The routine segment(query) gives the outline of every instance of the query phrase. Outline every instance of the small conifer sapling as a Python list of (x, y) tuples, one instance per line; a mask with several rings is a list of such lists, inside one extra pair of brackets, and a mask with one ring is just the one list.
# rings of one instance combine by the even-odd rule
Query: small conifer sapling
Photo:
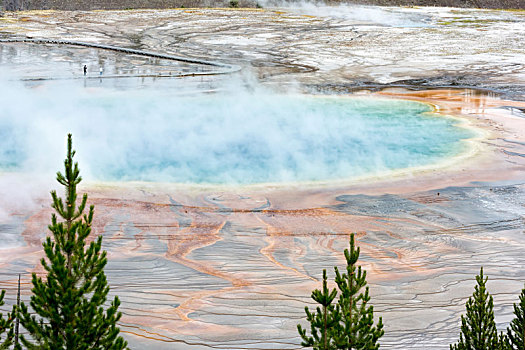
[(466, 303), (466, 316), (461, 315), (461, 330), (459, 342), (450, 346), (450, 350), (489, 350), (500, 349), (504, 340), (503, 335), (500, 343), (494, 318), (493, 305), (493, 298), (488, 292), (486, 288), (486, 283), (488, 278), (483, 276), (483, 268), (481, 268), (480, 273), (476, 278), (477, 283), (473, 294)]
[(31, 314), (29, 308), (22, 302), (19, 311), (21, 325), (29, 332), (31, 339), (21, 336), (21, 342), (27, 349), (56, 350), (118, 350), (125, 349), (127, 344), (119, 334), (117, 324), (122, 314), (117, 311), (120, 303), (116, 296), (109, 306), (105, 305), (110, 290), (104, 271), (107, 261), (106, 252), (101, 250), (102, 236), (87, 245), (86, 240), (91, 232), (94, 210), (92, 205), (85, 215), (84, 210), (87, 203), (87, 193), (77, 204), (77, 186), (81, 181), (78, 165), (73, 159), (75, 152), (72, 148), (72, 137), (69, 133), (64, 173), (57, 172), (57, 181), (65, 188), (65, 201), (52, 191), (52, 207), (56, 212), (51, 219), (51, 223), (48, 227), (52, 235), (47, 237), (43, 244), (45, 257), (40, 261), (47, 275), (44, 279), (33, 273), (32, 278), (33, 287), (30, 305), (36, 316)]
[(337, 306), (334, 306), (333, 301), (337, 294), (336, 288), (330, 291), (327, 285), (327, 277), (326, 270), (323, 270), (323, 286), (322, 290), (315, 289), (312, 293), (311, 298), (321, 306), (316, 307), (316, 311), (310, 312), (309, 308), (305, 306), (305, 311), (307, 315), (307, 321), (310, 323), (311, 335), (307, 335), (306, 330), (301, 327), (301, 325), (297, 325), (298, 331), (302, 339), (302, 346), (311, 347), (315, 350), (328, 350), (337, 349), (334, 343), (333, 337), (333, 333), (340, 320), (339, 312)]
[(366, 271), (356, 264), (360, 254), (360, 248), (355, 246), (355, 239), (353, 233), (350, 238), (350, 250), (345, 249), (344, 253), (347, 263), (346, 272), (340, 273), (338, 268), (335, 267), (336, 276), (335, 281), (340, 292), (338, 303), (341, 314), (341, 321), (335, 334), (335, 341), (339, 349), (352, 350), (370, 350), (379, 349), (378, 339), (384, 334), (382, 319), (380, 316), (376, 326), (374, 325), (373, 306), (368, 304), (370, 300), (369, 291), (366, 280)]
[[(16, 313), (14, 307), (12, 313), (7, 313), (6, 318), (0, 312), (0, 350), (9, 349), (13, 342), (14, 334), (13, 320)], [(4, 299), (5, 294), (5, 290), (0, 291), (0, 306), (3, 306), (5, 304)]]
[[(311, 331), (311, 336), (307, 335), (305, 330), (298, 324), (298, 330), (303, 340), (302, 345), (306, 347), (312, 347), (316, 350), (329, 349), (358, 350), (379, 350), (379, 339), (384, 333), (381, 316), (374, 326), (373, 306), (369, 305), (370, 298), (366, 280), (366, 271), (356, 264), (360, 253), (359, 248), (355, 246), (355, 238), (353, 233), (350, 238), (350, 250), (345, 249), (344, 253), (347, 263), (346, 272), (342, 273), (335, 266), (335, 279), (339, 292), (339, 297), (336, 303), (332, 303), (336, 296), (337, 290), (328, 291), (326, 279), (326, 271), (323, 271), (323, 291), (315, 290), (312, 294), (312, 298), (322, 306), (317, 308), (317, 312), (311, 312), (306, 308), (307, 319), (310, 323)], [(365, 287), (364, 292), (361, 290)]]
[(514, 305), (514, 312), (515, 318), (511, 322), (507, 331), (509, 345), (511, 350), (525, 350), (525, 287), (521, 292), (519, 299), (519, 303)]

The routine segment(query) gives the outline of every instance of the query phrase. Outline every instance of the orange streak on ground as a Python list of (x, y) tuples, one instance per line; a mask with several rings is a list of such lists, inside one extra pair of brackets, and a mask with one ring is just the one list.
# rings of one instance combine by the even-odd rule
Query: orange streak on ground
[[(267, 258), (270, 262), (284, 270), (292, 271), (294, 273), (302, 277), (310, 279), (314, 281), (318, 280), (301, 272), (295, 268), (285, 265), (279, 262), (275, 259), (273, 255), (275, 246), (276, 246), (276, 242), (274, 238), (274, 232), (278, 231), (274, 228), (275, 227), (268, 226), (266, 230), (267, 238), (266, 236), (265, 241), (269, 244), (258, 251)], [(265, 222), (261, 220), (261, 222)]]
[[(186, 258), (187, 255), (196, 249), (211, 245), (221, 239), (219, 232), (225, 226), (226, 220), (217, 225), (210, 231), (201, 231), (202, 227), (199, 227), (199, 233), (196, 232), (192, 235), (187, 235), (181, 240), (176, 240), (177, 235), (168, 241), (168, 251), (166, 255), (168, 259), (172, 260), (197, 271), (226, 280), (232, 283), (233, 287), (224, 288), (219, 290), (198, 292), (194, 293), (177, 307), (175, 311), (183, 321), (188, 321), (192, 320), (188, 317), (189, 313), (195, 310), (194, 304), (203, 299), (221, 292), (233, 290), (250, 285), (248, 281), (238, 278), (214, 268), (210, 264), (200, 263)], [(181, 231), (183, 233), (190, 232), (197, 227), (194, 222), (190, 227)]]

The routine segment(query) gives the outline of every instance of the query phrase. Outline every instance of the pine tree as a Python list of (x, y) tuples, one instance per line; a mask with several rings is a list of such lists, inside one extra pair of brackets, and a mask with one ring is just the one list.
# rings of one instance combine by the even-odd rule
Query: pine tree
[(495, 350), (512, 350), (512, 348), (510, 344), (508, 336), (504, 332), (500, 332), (498, 342), (498, 348)]
[(299, 332), (303, 340), (302, 345), (306, 347), (314, 347), (314, 349), (373, 350), (379, 348), (378, 340), (384, 333), (381, 316), (376, 326), (374, 326), (373, 311), (373, 306), (367, 304), (370, 299), (368, 286), (363, 293), (359, 291), (366, 286), (366, 271), (356, 265), (360, 251), (355, 245), (355, 236), (351, 233), (350, 242), (350, 250), (345, 249), (344, 254), (347, 262), (346, 273), (341, 274), (336, 266), (335, 268), (336, 277), (335, 281), (340, 292), (337, 303), (332, 304), (338, 292), (334, 289), (330, 292), (327, 287), (326, 276), (327, 271), (323, 270), (323, 291), (315, 290), (312, 294), (312, 298), (322, 306), (317, 308), (317, 313), (310, 313), (306, 306), (307, 319), (310, 323), (312, 336), (307, 336), (305, 331), (298, 325)]
[[(0, 313), (0, 336), (7, 332), (4, 340), (2, 341), (0, 337), (0, 350), (7, 349), (12, 345), (14, 336), (13, 320), (15, 313), (14, 307), (12, 313), (7, 313), (7, 318), (4, 319), (3, 315), (4, 314)], [(6, 303), (4, 303), (5, 290), (0, 291), (0, 306), (2, 306)]]
[(486, 283), (488, 278), (483, 276), (483, 268), (481, 268), (480, 273), (476, 278), (477, 284), (474, 292), (467, 302), (466, 307), (466, 317), (461, 315), (461, 330), (459, 342), (450, 346), (450, 350), (490, 350), (502, 348), (505, 344), (500, 343), (494, 319), (493, 304), (493, 299), (486, 289)]
[(122, 315), (117, 310), (120, 303), (117, 296), (104, 311), (109, 288), (104, 271), (107, 260), (105, 251), (101, 251), (102, 237), (86, 246), (86, 240), (90, 234), (94, 211), (94, 206), (90, 207), (88, 213), (84, 214), (88, 194), (84, 194), (77, 207), (77, 186), (81, 181), (78, 165), (73, 159), (75, 152), (72, 148), (72, 137), (69, 133), (64, 174), (57, 172), (57, 180), (65, 189), (65, 204), (55, 191), (51, 192), (53, 202), (52, 207), (63, 220), (59, 221), (56, 214), (52, 214), (51, 223), (48, 227), (53, 237), (47, 237), (43, 245), (47, 261), (44, 257), (40, 262), (47, 273), (45, 280), (33, 273), (32, 278), (33, 287), (30, 305), (39, 318), (32, 316), (26, 305), (21, 303), (19, 315), (21, 323), (29, 333), (32, 339), (21, 337), (22, 344), (28, 349), (57, 350), (62, 349), (73, 350), (115, 350), (126, 349), (127, 343), (118, 335), (120, 331), (116, 324)]
[(302, 346), (309, 347), (313, 347), (314, 350), (331, 350), (336, 349), (333, 339), (333, 333), (335, 328), (339, 323), (340, 319), (338, 307), (332, 304), (337, 294), (335, 287), (331, 292), (327, 286), (327, 277), (326, 270), (323, 270), (323, 286), (322, 291), (317, 289), (312, 292), (311, 298), (322, 306), (316, 308), (317, 312), (310, 312), (309, 308), (305, 306), (305, 311), (307, 315), (307, 321), (310, 322), (311, 336), (306, 335), (306, 329), (301, 328), (301, 325), (297, 325), (298, 331), (303, 340)]
[[(378, 340), (384, 333), (381, 316), (376, 326), (374, 326), (373, 311), (373, 306), (368, 304), (370, 298), (366, 280), (366, 271), (356, 264), (359, 257), (360, 251), (359, 247), (355, 247), (354, 233), (350, 238), (350, 250), (345, 249), (344, 254), (347, 262), (346, 273), (341, 274), (336, 266), (335, 269), (336, 277), (335, 281), (338, 286), (340, 293), (338, 304), (341, 314), (341, 322), (339, 325), (334, 337), (338, 349), (353, 350), (370, 350), (379, 348)], [(362, 287), (366, 287), (363, 294)]]
[(519, 304), (514, 304), (514, 310), (515, 318), (511, 322), (507, 331), (509, 346), (510, 349), (517, 350), (525, 350), (525, 287), (521, 292), (519, 299)]

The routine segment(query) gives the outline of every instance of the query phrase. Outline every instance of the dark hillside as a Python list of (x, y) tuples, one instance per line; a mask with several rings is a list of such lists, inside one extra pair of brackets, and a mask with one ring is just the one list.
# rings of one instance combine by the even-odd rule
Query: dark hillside
[[(25, 10), (45, 10), (49, 9), (58, 10), (78, 10), (82, 11), (97, 10), (151, 9), (181, 8), (230, 7), (230, 3), (236, 3), (238, 7), (256, 8), (257, 4), (257, 0), (147, 0), (92, 0), (88, 1), (72, 0), (3, 0), (3, 9), (10, 11)], [(352, 0), (343, 2), (366, 5), (395, 6), (429, 6), (452, 7), (499, 9), (525, 9), (525, 0)], [(270, 0), (270, 3), (275, 3), (274, 7), (278, 7), (279, 0)], [(332, 4), (342, 3), (341, 1), (326, 1)]]

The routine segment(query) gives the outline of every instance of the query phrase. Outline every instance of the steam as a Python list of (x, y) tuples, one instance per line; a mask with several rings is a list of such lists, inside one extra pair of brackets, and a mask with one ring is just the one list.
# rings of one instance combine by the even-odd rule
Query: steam
[(338, 19), (354, 25), (374, 25), (394, 27), (426, 27), (432, 24), (432, 17), (426, 14), (418, 13), (406, 8), (369, 6), (350, 4), (329, 5), (322, 2), (302, 1), (270, 0), (261, 0), (260, 3), (265, 7), (274, 7), (285, 8), (289, 11), (301, 14)]
[[(9, 221), (11, 215), (24, 215), (33, 210), (39, 207), (38, 201), (35, 199), (42, 198), (49, 195), (49, 190), (55, 186), (52, 182), (41, 177), (35, 177), (17, 173), (0, 173), (0, 223), (4, 223)], [(5, 234), (5, 228), (0, 230), (4, 249), (6, 246), (5, 242), (10, 240)]]
[(0, 169), (53, 180), (55, 171), (61, 169), (65, 151), (65, 138), (68, 132), (73, 133), (77, 157), (84, 178), (93, 181), (141, 181), (234, 184), (307, 181), (342, 179), (394, 169), (427, 164), (454, 154), (461, 145), (460, 139), (468, 136), (465, 131), (454, 127), (451, 120), (425, 115), (430, 110), (426, 105), (413, 102), (359, 98), (315, 97), (296, 94), (282, 95), (254, 86), (244, 90), (240, 81), (225, 85), (220, 93), (212, 94), (195, 93), (185, 94), (178, 89), (161, 89), (149, 88), (126, 90), (102, 87), (87, 88), (75, 81), (29, 87), (3, 80), (0, 84), (0, 103), (3, 107), (0, 117)]

